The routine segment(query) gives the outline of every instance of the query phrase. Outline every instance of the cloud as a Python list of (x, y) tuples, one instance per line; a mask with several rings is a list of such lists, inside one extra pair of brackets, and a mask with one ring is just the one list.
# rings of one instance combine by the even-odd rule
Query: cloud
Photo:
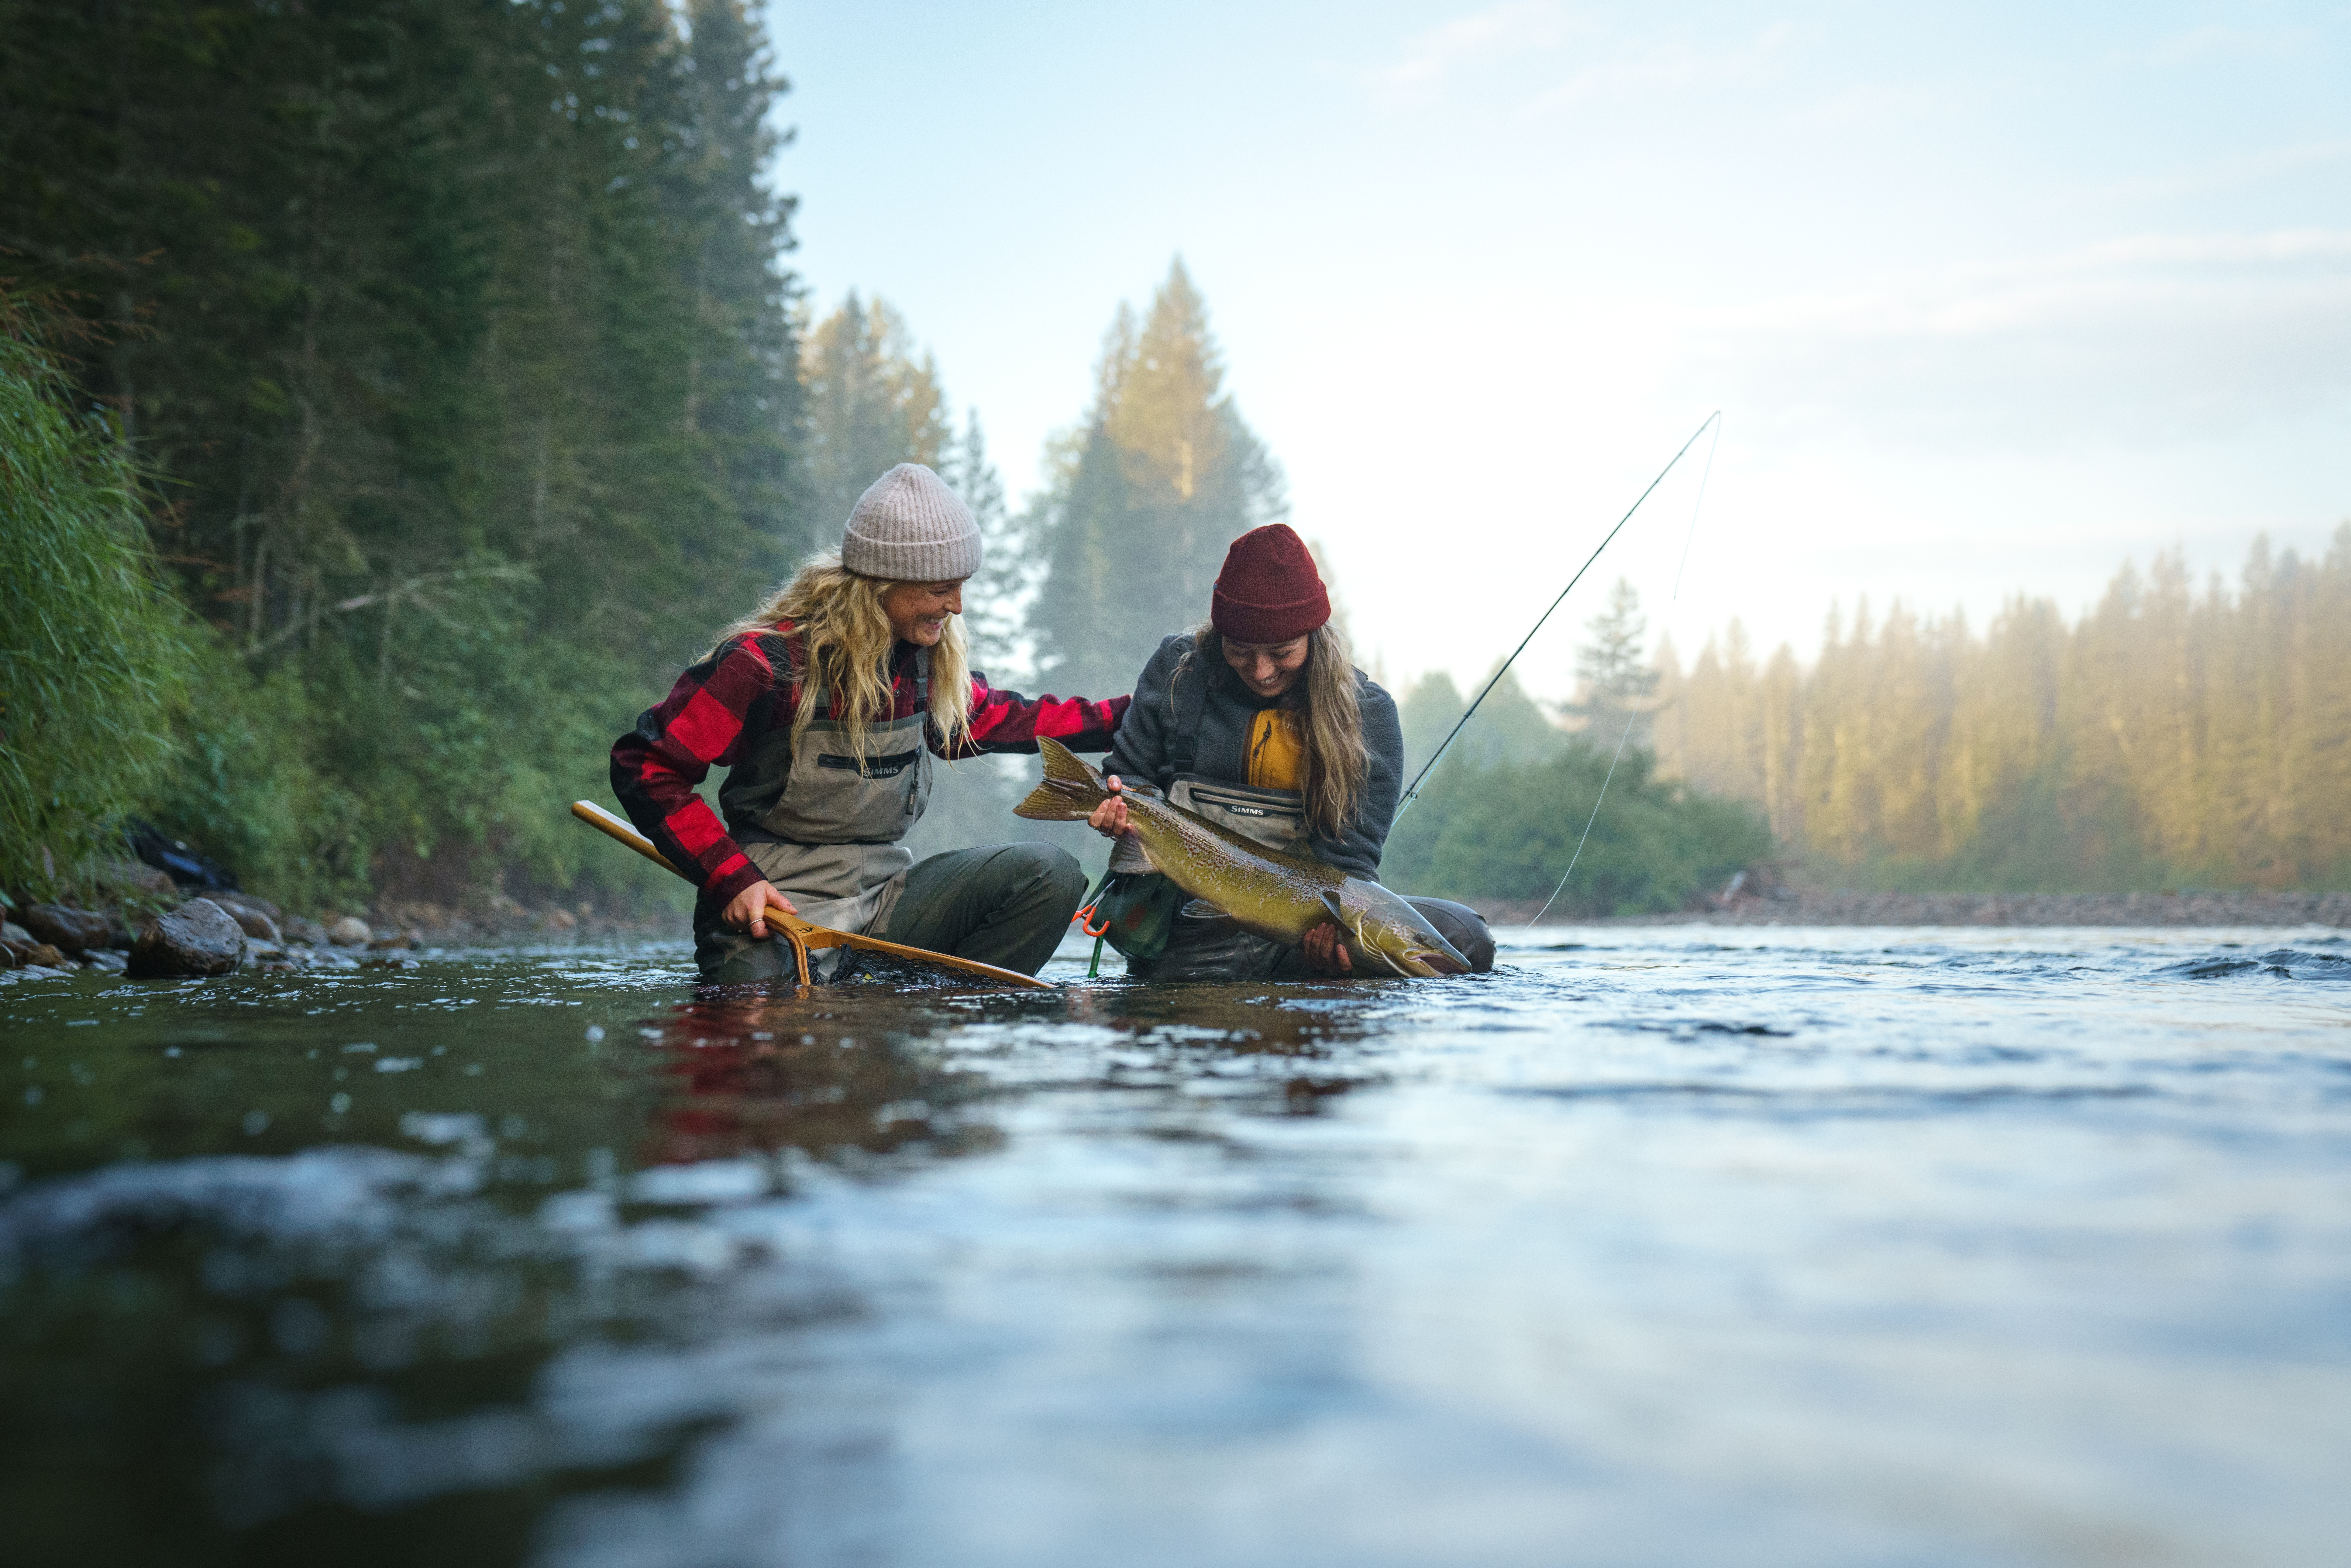
[(2141, 448), (2224, 438), (2255, 426), (2304, 418), (2351, 400), (2351, 230), (2294, 230), (2259, 234), (2158, 235), (2125, 237), (2030, 261), (1948, 268), (1854, 290), (1788, 298), (1719, 321), (1702, 360), (1782, 429), (1843, 430), (1907, 445), (1951, 449), (2044, 450), (2085, 444)]
[(1550, 0), (1508, 0), (1502, 4), (1449, 21), (1414, 38), (1400, 59), (1368, 73), (1368, 80), (1391, 98), (1422, 100), (1433, 95), (1458, 68), (1474, 61), (1520, 48), (1553, 47), (1560, 41), (1564, 26), (1558, 6)]
[(1605, 61), (1582, 68), (1530, 103), (1522, 113), (1534, 119), (1592, 99), (1656, 96), (1747, 78), (1755, 74), (1795, 36), (1792, 26), (1777, 23), (1740, 46), (1712, 53), (1696, 52), (1675, 47), (1625, 51)]

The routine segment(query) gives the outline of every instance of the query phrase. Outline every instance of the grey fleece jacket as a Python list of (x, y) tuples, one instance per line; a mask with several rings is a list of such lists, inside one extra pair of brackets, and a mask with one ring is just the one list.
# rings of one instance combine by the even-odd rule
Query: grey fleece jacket
[[(1365, 785), (1353, 817), (1336, 839), (1314, 834), (1310, 844), (1319, 859), (1353, 875), (1374, 880), (1400, 794), (1404, 752), (1399, 716), (1391, 695), (1357, 670), (1364, 740), (1370, 758)], [(1176, 706), (1169, 688), (1178, 665), (1194, 648), (1189, 633), (1166, 637), (1135, 682), (1133, 700), (1114, 736), (1104, 771), (1167, 788), (1176, 775), (1165, 751), (1176, 727)], [(1206, 675), (1211, 681), (1198, 731), (1191, 772), (1206, 779), (1238, 784), (1246, 783), (1245, 749), (1254, 716), (1267, 705), (1248, 693), (1218, 659), (1212, 672), (1196, 663), (1183, 674), (1186, 689)]]

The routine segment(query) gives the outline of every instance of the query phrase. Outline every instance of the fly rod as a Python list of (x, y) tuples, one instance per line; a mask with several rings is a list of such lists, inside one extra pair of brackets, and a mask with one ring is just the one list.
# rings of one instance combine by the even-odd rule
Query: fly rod
[(1404, 793), (1392, 820), (1399, 819), (1416, 799), (1424, 782), (1486, 698), (1556, 610), (1612, 541), (1707, 430), (1720, 419), (1719, 409), (1709, 414), (1603, 539), (1555, 598), (1510, 655), (1499, 667)]
[[(1025, 988), (1054, 989), (1053, 986), (1032, 977), (973, 960), (893, 943), (859, 934), (816, 925), (778, 904), (770, 903), (763, 914), (765, 921), (793, 950), (799, 985), (810, 985), (809, 950), (844, 947), (877, 952)], [(576, 800), (571, 809), (573, 816), (681, 877), (687, 875), (624, 821), (588, 800)]]
[[(1562, 875), (1537, 915), (1526, 923), (1526, 929), (1533, 930), (1564, 890), (1591, 835), (1603, 802), (1640, 712), (1636, 707), (1628, 707), (1626, 721), (1578, 843)], [(1701, 475), (1690, 520), (1667, 601), (1666, 621), (1670, 627), (1703, 504), (1719, 434), (1719, 423)]]

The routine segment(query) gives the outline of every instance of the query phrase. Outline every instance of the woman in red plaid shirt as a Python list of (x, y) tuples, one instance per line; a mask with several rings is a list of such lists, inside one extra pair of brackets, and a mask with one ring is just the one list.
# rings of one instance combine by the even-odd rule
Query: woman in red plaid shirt
[[(1105, 751), (1131, 699), (1029, 699), (991, 687), (968, 667), (958, 617), (963, 584), (981, 565), (980, 534), (969, 510), (931, 469), (903, 463), (869, 487), (851, 514), (840, 551), (812, 557), (753, 614), (737, 622), (612, 749), (612, 788), (632, 821), (674, 864), (697, 871), (702, 890), (695, 914), (697, 961), (705, 982), (758, 981), (789, 972), (789, 957), (769, 938), (763, 911), (775, 901), (816, 923), (1034, 974), (1054, 950), (1084, 891), (1076, 860), (1056, 847), (1029, 841), (954, 852), (916, 862), (900, 841), (923, 814), (931, 792), (933, 759), (1035, 749), (1040, 736), (1083, 751)], [(695, 791), (713, 765), (730, 768), (715, 812)]]

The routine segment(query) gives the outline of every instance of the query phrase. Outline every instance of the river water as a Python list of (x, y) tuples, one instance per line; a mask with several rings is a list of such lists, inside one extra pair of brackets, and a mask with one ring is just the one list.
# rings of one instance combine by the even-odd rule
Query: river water
[(1075, 946), (1049, 967), (1053, 995), (872, 984), (786, 995), (695, 993), (683, 943), (434, 952), (416, 969), (270, 974), (173, 986), (89, 976), (0, 988), (0, 1488), (12, 1563), (730, 1564), (2310, 1564), (2345, 1561), (2351, 1512), (2351, 948), (2325, 931), (1819, 930), (1679, 927), (1522, 932), (1494, 975), (1427, 982), (1153, 988), (1086, 979)]

